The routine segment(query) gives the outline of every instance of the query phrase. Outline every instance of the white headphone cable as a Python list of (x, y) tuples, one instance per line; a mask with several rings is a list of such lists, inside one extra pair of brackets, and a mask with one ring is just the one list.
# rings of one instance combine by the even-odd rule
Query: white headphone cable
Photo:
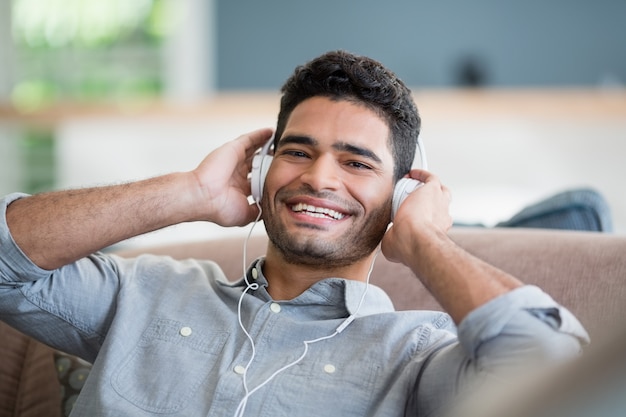
[(246, 400), (249, 395), (249, 389), (247, 385), (247, 371), (254, 358), (256, 355), (256, 350), (254, 341), (242, 322), (242, 316), (241, 311), (243, 299), (246, 293), (250, 290), (257, 290), (259, 287), (258, 283), (250, 283), (248, 279), (247, 270), (247, 245), (255, 226), (259, 222), (262, 215), (262, 209), (259, 202), (255, 200), (255, 204), (259, 210), (259, 212), (244, 241), (243, 250), (243, 275), (246, 283), (246, 287), (242, 293), (238, 301), (238, 311), (237, 309), (238, 322), (240, 327), (250, 342), (252, 351), (250, 359), (246, 365), (243, 372), (243, 384), (246, 395), (244, 397)]
[(259, 209), (259, 213), (244, 242), (243, 255), (243, 272), (245, 281), (247, 285), (240, 297), (238, 303), (238, 321), (240, 327), (250, 342), (252, 351), (251, 356), (243, 370), (242, 377), (245, 394), (238, 406), (233, 417), (243, 417), (248, 399), (253, 394), (271, 381), (280, 373), (296, 365), (306, 357), (310, 344), (330, 339), (342, 332), (356, 317), (363, 304), (369, 288), (370, 277), (377, 257), (381, 249), (379, 245), (372, 259), (366, 278), (365, 287), (355, 311), (342, 322), (332, 334), (315, 339), (303, 341), (304, 347), (303, 353), (296, 359), (280, 368), (273, 373), (264, 381), (251, 390), (249, 388), (247, 382), (247, 372), (256, 355), (256, 350), (254, 341), (242, 322), (241, 313), (242, 302), (245, 295), (249, 290), (255, 290), (259, 288), (258, 283), (250, 283), (247, 276), (247, 244), (254, 228), (261, 218), (262, 210), (257, 200), (256, 204)]
[[(252, 225), (244, 241), (243, 250), (242, 264), (243, 275), (247, 284), (250, 285), (247, 276), (247, 248), (248, 242), (256, 225), (260, 221), (262, 214), (262, 210), (261, 206), (259, 202), (255, 200), (255, 203), (259, 211), (257, 216)], [(257, 287), (258, 289), (258, 284)]]

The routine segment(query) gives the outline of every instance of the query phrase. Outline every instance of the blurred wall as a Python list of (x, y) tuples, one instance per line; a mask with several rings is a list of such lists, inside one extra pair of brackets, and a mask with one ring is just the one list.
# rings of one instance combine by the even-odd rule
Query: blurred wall
[[(626, 199), (623, 194), (626, 114), (623, 110), (626, 76), (626, 26), (622, 21), (626, 13), (626, 0), (523, 2), (498, 2), (491, 0), (431, 2), (420, 0), (351, 0), (304, 2), (300, 0), (184, 0), (192, 9), (180, 26), (183, 33), (166, 46), (164, 59), (170, 60), (166, 78), (175, 92), (166, 91), (179, 105), (152, 113), (131, 115), (130, 107), (125, 110), (69, 114), (56, 120), (53, 152), (56, 187), (61, 188), (124, 181), (193, 167), (212, 148), (249, 130), (275, 124), (278, 96), (277, 89), (296, 66), (329, 49), (342, 48), (377, 58), (398, 73), (415, 91), (424, 122), (423, 131), (431, 167), (456, 192), (452, 209), (455, 220), (491, 224), (517, 211), (522, 205), (568, 187), (594, 186), (606, 195), (615, 212), (616, 231), (626, 234)], [(42, 143), (49, 143), (25, 127), (0, 119), (0, 194), (28, 188), (24, 185), (39, 179), (37, 168), (44, 166), (22, 137), (28, 132)], [(465, 96), (467, 90), (430, 90), (420, 87), (446, 87), (460, 85), (536, 87), (618, 85), (615, 91), (588, 89), (580, 96), (575, 92), (557, 92), (554, 98), (549, 90), (519, 90), (507, 99), (507, 89)], [(215, 94), (208, 107), (180, 105), (211, 94), (212, 90), (246, 90), (244, 94)], [(0, 1), (0, 32), (7, 34), (0, 46), (8, 44), (6, 2)], [(193, 233), (215, 237), (219, 232), (191, 226)], [(0, 65), (0, 80), (11, 80), (10, 67)], [(217, 67), (203, 73), (194, 68), (206, 64), (205, 59)], [(258, 98), (251, 90), (271, 90), (269, 98)], [(187, 239), (192, 233), (179, 226), (172, 231)]]
[(303, 1), (299, 0), (216, 0), (218, 89), (242, 89), (277, 88), (290, 73), (292, 68), (327, 50), (343, 49), (377, 58), (395, 71), (410, 86), (448, 86), (462, 84), (483, 84), (497, 86), (560, 86), (626, 83), (626, 0), (529, 0), (525, 1), (465, 0), (432, 1), (422, 0), (362, 0), (358, 1), (330, 0)]
[(12, 76), (13, 69), (12, 65), (11, 46), (10, 3), (6, 1), (0, 1), (0, 101), (4, 100), (9, 97), (10, 91), (12, 87)]

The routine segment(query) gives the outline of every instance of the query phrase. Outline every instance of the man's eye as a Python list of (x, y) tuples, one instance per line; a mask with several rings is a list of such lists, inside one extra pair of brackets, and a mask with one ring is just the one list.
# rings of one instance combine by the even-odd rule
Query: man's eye
[(357, 169), (365, 169), (367, 170), (372, 169), (369, 165), (356, 161), (351, 161), (347, 164), (350, 166)]
[(283, 154), (299, 158), (306, 158), (308, 155), (304, 152), (296, 150), (285, 150), (283, 153)]

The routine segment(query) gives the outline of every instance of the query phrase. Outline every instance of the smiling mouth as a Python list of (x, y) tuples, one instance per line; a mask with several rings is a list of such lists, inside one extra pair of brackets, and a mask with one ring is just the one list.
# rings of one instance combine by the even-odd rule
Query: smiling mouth
[(303, 213), (312, 217), (321, 218), (330, 218), (335, 220), (339, 220), (344, 219), (345, 215), (334, 210), (327, 208), (317, 207), (310, 205), (302, 203), (298, 203), (290, 207), (293, 212)]

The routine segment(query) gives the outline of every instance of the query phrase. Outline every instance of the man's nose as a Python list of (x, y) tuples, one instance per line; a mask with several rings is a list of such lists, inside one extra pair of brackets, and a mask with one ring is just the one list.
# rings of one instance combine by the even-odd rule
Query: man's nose
[(340, 168), (334, 158), (328, 155), (322, 155), (314, 160), (304, 172), (301, 176), (302, 182), (308, 184), (313, 189), (317, 191), (328, 190), (336, 190), (341, 184)]

